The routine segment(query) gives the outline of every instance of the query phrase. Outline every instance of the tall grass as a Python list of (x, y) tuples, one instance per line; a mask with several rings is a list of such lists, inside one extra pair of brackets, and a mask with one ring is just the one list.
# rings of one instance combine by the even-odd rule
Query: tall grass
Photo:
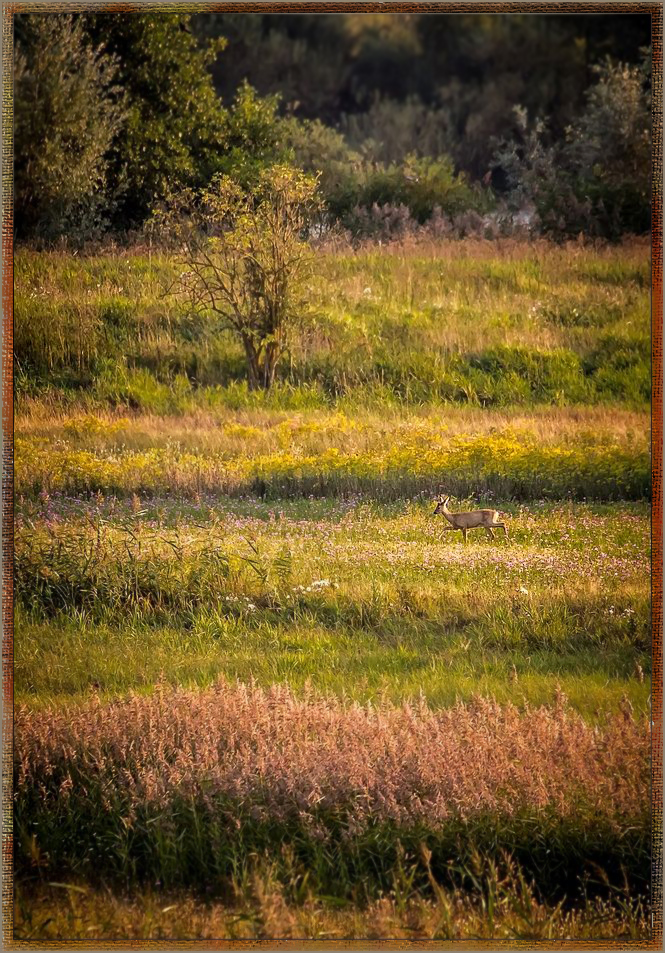
[[(359, 707), (309, 693), (300, 699), (278, 684), (265, 691), (257, 687), (219, 683), (206, 693), (159, 689), (150, 697), (133, 697), (110, 705), (90, 704), (77, 710), (16, 711), (15, 808), (18, 872), (27, 871), (36, 856), (55, 878), (65, 871), (94, 877), (100, 855), (104, 857), (104, 873), (131, 883), (160, 880), (165, 886), (219, 885), (238, 874), (253, 854), (276, 849), (287, 840), (318, 893), (370, 899), (389, 886), (403, 851), (427, 850), (429, 870), (441, 881), (476, 851), (496, 860), (506, 847), (546, 897), (560, 898), (580, 890), (580, 875), (598, 866), (615, 885), (622, 873), (634, 889), (643, 889), (648, 872), (649, 725), (624, 710), (593, 729), (567, 707), (562, 695), (555, 706), (523, 712), (482, 699), (433, 713), (425, 703)], [(427, 890), (427, 876), (421, 870), (422, 889)], [(277, 876), (284, 875), (276, 852)]]
[[(484, 406), (538, 403), (627, 402), (638, 405), (649, 400), (649, 297), (648, 247), (640, 243), (602, 250), (577, 246), (554, 248), (542, 243), (459, 242), (330, 251), (318, 255), (319, 274), (309, 290), (313, 327), (281, 369), (282, 401), (290, 391), (293, 406), (319, 405), (378, 392), (382, 400), (416, 403), (435, 400)], [(16, 255), (15, 341), (20, 395), (49, 387), (92, 387), (88, 399), (162, 413), (202, 407), (219, 397), (213, 388), (227, 388), (245, 377), (241, 349), (221, 332), (219, 322), (183, 313), (165, 293), (172, 280), (173, 266), (164, 255), (106, 253), (79, 258), (56, 253), (39, 255), (23, 250)], [(602, 358), (613, 347), (622, 351), (620, 364)], [(233, 388), (221, 397), (234, 398)]]
[[(333, 440), (322, 439), (318, 453), (306, 453), (297, 443), (297, 436), (289, 426), (282, 427), (286, 448), (269, 454), (235, 455), (185, 451), (174, 445), (141, 451), (76, 449), (64, 443), (54, 447), (42, 439), (17, 438), (15, 445), (16, 491), (22, 494), (99, 492), (124, 496), (139, 493), (173, 493), (194, 497), (208, 491), (235, 497), (255, 493), (274, 499), (296, 495), (342, 497), (360, 493), (383, 501), (434, 493), (442, 483), (448, 492), (461, 498), (473, 494), (511, 500), (549, 498), (645, 500), (650, 493), (650, 458), (646, 448), (608, 440), (592, 433), (573, 445), (541, 445), (526, 433), (505, 432), (486, 437), (456, 437), (449, 440), (415, 427), (399, 443), (363, 452), (341, 452)], [(233, 435), (251, 436), (251, 430), (240, 424)]]

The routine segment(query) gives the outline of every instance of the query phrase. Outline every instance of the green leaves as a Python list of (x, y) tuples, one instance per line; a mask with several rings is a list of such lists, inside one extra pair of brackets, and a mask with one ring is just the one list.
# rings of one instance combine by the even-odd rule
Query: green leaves
[(115, 141), (113, 150), (116, 181), (124, 183), (124, 198), (119, 220), (124, 225), (140, 223), (158, 198), (163, 197), (169, 187), (202, 184), (216, 168), (217, 157), (224, 145), (225, 112), (214, 90), (209, 69), (226, 43), (222, 40), (200, 46), (191, 34), (181, 29), (184, 17), (180, 14), (104, 14), (90, 16), (87, 22), (91, 33), (119, 58), (119, 78), (127, 93), (130, 112), (126, 135)]
[(269, 389), (273, 382), (278, 363), (298, 336), (306, 309), (306, 282), (311, 272), (311, 255), (305, 239), (306, 230), (320, 207), (316, 178), (288, 165), (278, 164), (259, 171), (256, 180), (245, 189), (230, 175), (216, 175), (209, 187), (196, 191), (189, 189), (175, 191), (155, 214), (154, 223), (158, 232), (176, 247), (180, 272), (172, 287), (192, 312), (220, 318), (244, 347), (250, 389)]
[(256, 575), (264, 587), (279, 585), (284, 586), (290, 581), (293, 570), (293, 556), (287, 545), (275, 556), (271, 558), (261, 553), (258, 544), (252, 540), (245, 537), (245, 541), (251, 552), (251, 556), (244, 554), (239, 557)]
[(125, 127), (127, 116), (125, 95), (118, 84), (119, 66), (116, 58), (90, 40), (80, 17), (48, 14), (22, 17), (15, 53), (15, 209), (17, 234), (21, 237), (33, 234), (48, 240), (65, 231), (75, 239), (84, 239), (104, 226), (110, 195), (108, 152), (112, 142)]
[(495, 156), (494, 166), (505, 173), (512, 200), (518, 207), (528, 201), (535, 206), (541, 231), (560, 240), (582, 233), (617, 241), (625, 233), (642, 234), (649, 230), (650, 170), (650, 95), (645, 82), (645, 68), (607, 61), (593, 69), (599, 80), (587, 91), (585, 108), (575, 122), (568, 127), (563, 141), (550, 145), (545, 122), (536, 118), (529, 127), (526, 109), (515, 108), (518, 136), (511, 142), (502, 142)]

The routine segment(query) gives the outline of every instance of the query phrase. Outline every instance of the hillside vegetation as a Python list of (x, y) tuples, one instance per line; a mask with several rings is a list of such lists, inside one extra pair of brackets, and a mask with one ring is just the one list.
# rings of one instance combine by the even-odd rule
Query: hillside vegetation
[[(650, 397), (650, 277), (648, 245), (634, 242), (597, 251), (589, 246), (467, 240), (463, 242), (419, 242), (383, 247), (320, 249), (317, 277), (312, 279), (308, 315), (313, 327), (281, 372), (282, 392), (266, 401), (283, 409), (327, 408), (345, 399), (351, 406), (450, 403), (486, 407), (543, 403), (558, 405), (612, 403), (644, 404)], [(175, 275), (167, 257), (159, 254), (116, 252), (80, 258), (65, 254), (18, 252), (16, 263), (17, 287), (15, 341), (19, 388), (28, 395), (38, 387), (87, 388), (80, 396), (87, 405), (122, 405), (157, 414), (194, 410), (250, 409), (261, 397), (243, 393), (244, 372), (240, 352), (212, 320), (186, 312), (168, 294)]]

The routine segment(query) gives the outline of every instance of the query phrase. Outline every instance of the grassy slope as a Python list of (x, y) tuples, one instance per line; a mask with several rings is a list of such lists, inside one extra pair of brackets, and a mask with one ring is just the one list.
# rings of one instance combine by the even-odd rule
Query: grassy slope
[(83, 382), (89, 389), (77, 399), (92, 406), (109, 400), (160, 413), (212, 408), (214, 412), (265, 403), (274, 408), (327, 407), (334, 400), (355, 411), (363, 405), (410, 404), (439, 400), (487, 406), (628, 401), (642, 405), (649, 394), (649, 287), (648, 246), (640, 242), (602, 250), (575, 245), (559, 248), (544, 244), (464, 242), (321, 253), (318, 258), (321, 273), (310, 289), (311, 331), (303, 337), (283, 369), (282, 381), (289, 386), (264, 401), (238, 385), (244, 373), (239, 351), (214, 322), (187, 314), (167, 294), (173, 268), (163, 256), (112, 253), (86, 258), (18, 252), (16, 262), (17, 285), (15, 342), (21, 392), (30, 392), (36, 380), (58, 387)]

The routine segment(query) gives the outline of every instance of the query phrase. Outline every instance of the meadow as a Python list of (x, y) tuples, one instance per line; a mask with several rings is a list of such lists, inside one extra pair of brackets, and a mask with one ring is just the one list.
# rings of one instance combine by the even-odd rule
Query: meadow
[[(91, 936), (358, 937), (646, 937), (649, 929), (650, 827), (650, 325), (648, 245), (635, 241), (612, 247), (472, 241), (324, 248), (311, 293), (310, 327), (269, 393), (248, 391), (237, 346), (213, 324), (179, 311), (166, 292), (173, 272), (167, 258), (151, 249), (103, 250), (87, 256), (19, 251), (16, 261), (15, 793), (16, 931), (23, 937)], [(474, 530), (467, 545), (432, 511), (440, 487), (453, 496), (453, 510), (492, 505), (504, 514), (510, 536), (493, 540)]]

